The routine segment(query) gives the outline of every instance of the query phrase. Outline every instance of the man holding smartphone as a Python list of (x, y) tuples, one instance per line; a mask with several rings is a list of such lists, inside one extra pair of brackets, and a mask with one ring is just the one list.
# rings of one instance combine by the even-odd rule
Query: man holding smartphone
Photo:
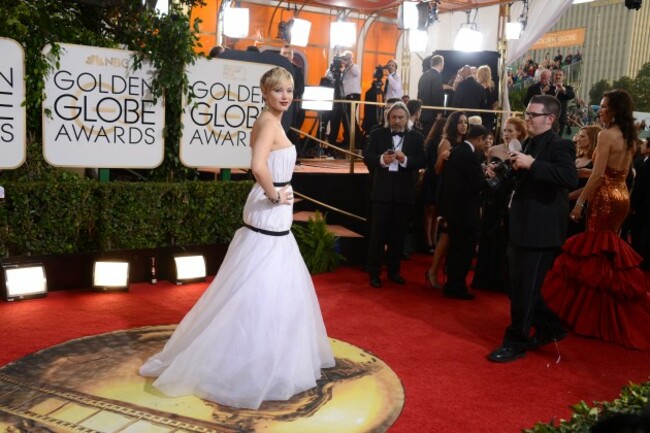
[(371, 200), (371, 213), (368, 246), (368, 268), (371, 286), (377, 288), (381, 287), (380, 273), (383, 256), (384, 245), (387, 245), (386, 258), (389, 279), (398, 285), (407, 283), (400, 273), (400, 261), (409, 220), (416, 196), (418, 170), (425, 166), (424, 137), (418, 132), (408, 129), (409, 112), (404, 102), (395, 102), (386, 112), (388, 127), (378, 128), (371, 132), (364, 154), (364, 162), (373, 174), (370, 196)]

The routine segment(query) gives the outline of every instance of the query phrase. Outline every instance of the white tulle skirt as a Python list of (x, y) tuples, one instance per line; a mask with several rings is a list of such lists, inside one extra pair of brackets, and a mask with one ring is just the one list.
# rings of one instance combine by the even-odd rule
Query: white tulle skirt
[(161, 352), (151, 357), (140, 369), (140, 375), (157, 377), (153, 385), (169, 396), (193, 395), (229, 406), (257, 409), (264, 400), (286, 400), (298, 393), (314, 387), (321, 374), (321, 368), (334, 367), (334, 360), (312, 281), (292, 234), (281, 236), (271, 236), (255, 232), (247, 228), (241, 228), (236, 232), (218, 274), (199, 300), (181, 322)]

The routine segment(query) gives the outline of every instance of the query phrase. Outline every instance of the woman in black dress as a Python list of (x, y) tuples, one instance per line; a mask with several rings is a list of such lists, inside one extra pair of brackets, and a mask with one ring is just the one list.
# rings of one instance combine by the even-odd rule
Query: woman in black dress
[(438, 180), (438, 176), (435, 171), (438, 147), (443, 135), (443, 129), (446, 122), (446, 118), (440, 118), (435, 121), (425, 141), (426, 162), (426, 166), (422, 182), (422, 194), (424, 209), (423, 227), (426, 253), (432, 255), (434, 251), (435, 227), (435, 222), (437, 217), (436, 200), (436, 192)]

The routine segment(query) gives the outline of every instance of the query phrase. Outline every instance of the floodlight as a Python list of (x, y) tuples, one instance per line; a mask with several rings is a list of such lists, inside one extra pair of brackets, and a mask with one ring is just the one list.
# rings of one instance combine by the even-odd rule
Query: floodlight
[(237, 8), (227, 7), (224, 11), (224, 17), (223, 21), (224, 25), (224, 34), (229, 37), (236, 38), (243, 38), (249, 35), (249, 8)]
[(181, 256), (175, 256), (174, 259), (176, 271), (176, 284), (180, 284), (197, 281), (204, 281), (206, 276), (206, 265), (204, 257), (201, 255), (185, 255)]
[(505, 26), (505, 33), (506, 39), (511, 40), (518, 40), (520, 36), (523, 29), (523, 26), (521, 22), (508, 22)]
[(427, 46), (428, 42), (428, 35), (427, 31), (417, 30), (409, 30), (409, 48), (411, 52), (422, 52), (426, 51)]
[(419, 19), (418, 2), (412, 1), (404, 1), (399, 11), (401, 14), (401, 20), (402, 28), (411, 30), (419, 28)]
[(3, 263), (2, 266), (4, 271), (5, 285), (5, 300), (11, 301), (43, 297), (47, 295), (47, 281), (44, 267), (41, 263), (18, 264), (13, 264)]
[(351, 47), (356, 43), (357, 36), (355, 23), (351, 22), (336, 21), (330, 24), (330, 46)]
[(306, 86), (303, 93), (302, 109), (306, 110), (325, 111), (331, 111), (333, 107), (334, 93), (335, 89), (331, 87), (311, 86)]
[(101, 291), (128, 291), (129, 287), (129, 262), (121, 261), (95, 261), (93, 272), (93, 289)]
[(311, 22), (309, 21), (297, 18), (294, 17), (290, 32), (290, 41), (292, 45), (304, 47), (308, 45), (311, 26)]
[(483, 34), (475, 29), (468, 27), (461, 27), (456, 36), (454, 44), (454, 50), (459, 51), (479, 51), (482, 49), (483, 41)]

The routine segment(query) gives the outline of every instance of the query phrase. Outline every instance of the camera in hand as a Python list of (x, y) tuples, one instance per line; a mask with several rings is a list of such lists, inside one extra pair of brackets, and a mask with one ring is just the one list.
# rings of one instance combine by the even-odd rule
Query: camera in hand
[(494, 192), (498, 191), (506, 187), (514, 178), (516, 174), (509, 159), (498, 163), (493, 169), (495, 176), (486, 180), (486, 182), (490, 190)]

